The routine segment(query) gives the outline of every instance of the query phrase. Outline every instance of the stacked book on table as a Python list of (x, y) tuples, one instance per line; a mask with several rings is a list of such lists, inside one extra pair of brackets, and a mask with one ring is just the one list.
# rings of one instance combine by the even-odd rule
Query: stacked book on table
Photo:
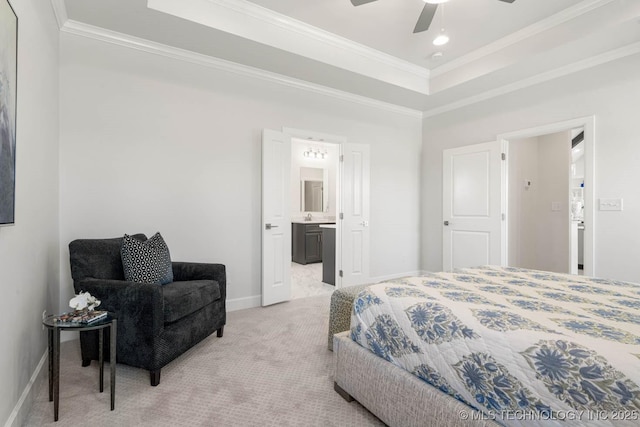
[(58, 315), (54, 317), (54, 322), (66, 323), (83, 324), (89, 324), (105, 318), (107, 317), (108, 313), (107, 311), (102, 311), (94, 310), (90, 311), (82, 310), (80, 311), (75, 311)]

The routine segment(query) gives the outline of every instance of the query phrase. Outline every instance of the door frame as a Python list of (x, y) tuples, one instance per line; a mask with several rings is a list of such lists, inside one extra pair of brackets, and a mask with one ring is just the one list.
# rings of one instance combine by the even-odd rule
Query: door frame
[[(508, 156), (509, 141), (556, 133), (580, 127), (584, 127), (584, 140), (585, 148), (584, 159), (585, 165), (584, 188), (584, 221), (585, 225), (584, 244), (584, 275), (589, 276), (595, 276), (595, 246), (594, 242), (595, 232), (595, 115), (564, 121), (501, 134), (497, 137), (500, 142), (504, 153)], [(508, 213), (508, 174), (508, 160), (503, 170), (501, 188), (501, 196), (504, 214)], [(508, 228), (509, 216), (506, 214), (506, 220), (502, 222), (502, 265), (508, 265)]]
[[(344, 146), (347, 142), (347, 137), (295, 128), (282, 127), (282, 132), (291, 138), (334, 144), (338, 146), (340, 155), (343, 156)], [(342, 286), (342, 277), (338, 274), (342, 267), (342, 222), (336, 217), (336, 259), (335, 268), (335, 288), (339, 290)], [(338, 216), (343, 210), (342, 189), (343, 181), (343, 169), (342, 164), (340, 161), (337, 171), (338, 178), (336, 188), (336, 216)]]

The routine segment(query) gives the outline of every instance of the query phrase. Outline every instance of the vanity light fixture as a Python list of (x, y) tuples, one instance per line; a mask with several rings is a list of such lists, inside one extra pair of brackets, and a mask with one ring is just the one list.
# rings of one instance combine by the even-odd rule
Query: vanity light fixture
[(306, 158), (323, 160), (328, 157), (328, 152), (325, 150), (321, 151), (320, 149), (309, 148), (303, 152), (303, 156)]

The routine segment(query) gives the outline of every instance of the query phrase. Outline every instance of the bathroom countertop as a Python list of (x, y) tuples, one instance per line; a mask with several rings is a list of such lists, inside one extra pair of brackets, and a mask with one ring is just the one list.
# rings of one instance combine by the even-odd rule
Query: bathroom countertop
[(329, 220), (315, 220), (315, 219), (310, 221), (300, 220), (294, 220), (290, 221), (293, 223), (306, 224), (335, 224), (335, 221)]

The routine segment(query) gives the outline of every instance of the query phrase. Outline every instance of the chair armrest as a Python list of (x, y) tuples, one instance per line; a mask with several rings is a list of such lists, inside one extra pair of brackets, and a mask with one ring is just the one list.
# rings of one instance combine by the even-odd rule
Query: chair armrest
[(174, 281), (205, 280), (214, 280), (218, 282), (223, 302), (226, 298), (226, 270), (225, 265), (221, 264), (205, 263), (177, 262), (172, 263), (174, 277)]
[(114, 312), (119, 322), (125, 322), (121, 326), (131, 325), (133, 330), (146, 331), (153, 336), (157, 336), (163, 331), (164, 317), (163, 308), (164, 304), (162, 286), (155, 284), (140, 283), (116, 280), (86, 278), (74, 284), (76, 291), (85, 291), (99, 299), (101, 303), (98, 309)]

